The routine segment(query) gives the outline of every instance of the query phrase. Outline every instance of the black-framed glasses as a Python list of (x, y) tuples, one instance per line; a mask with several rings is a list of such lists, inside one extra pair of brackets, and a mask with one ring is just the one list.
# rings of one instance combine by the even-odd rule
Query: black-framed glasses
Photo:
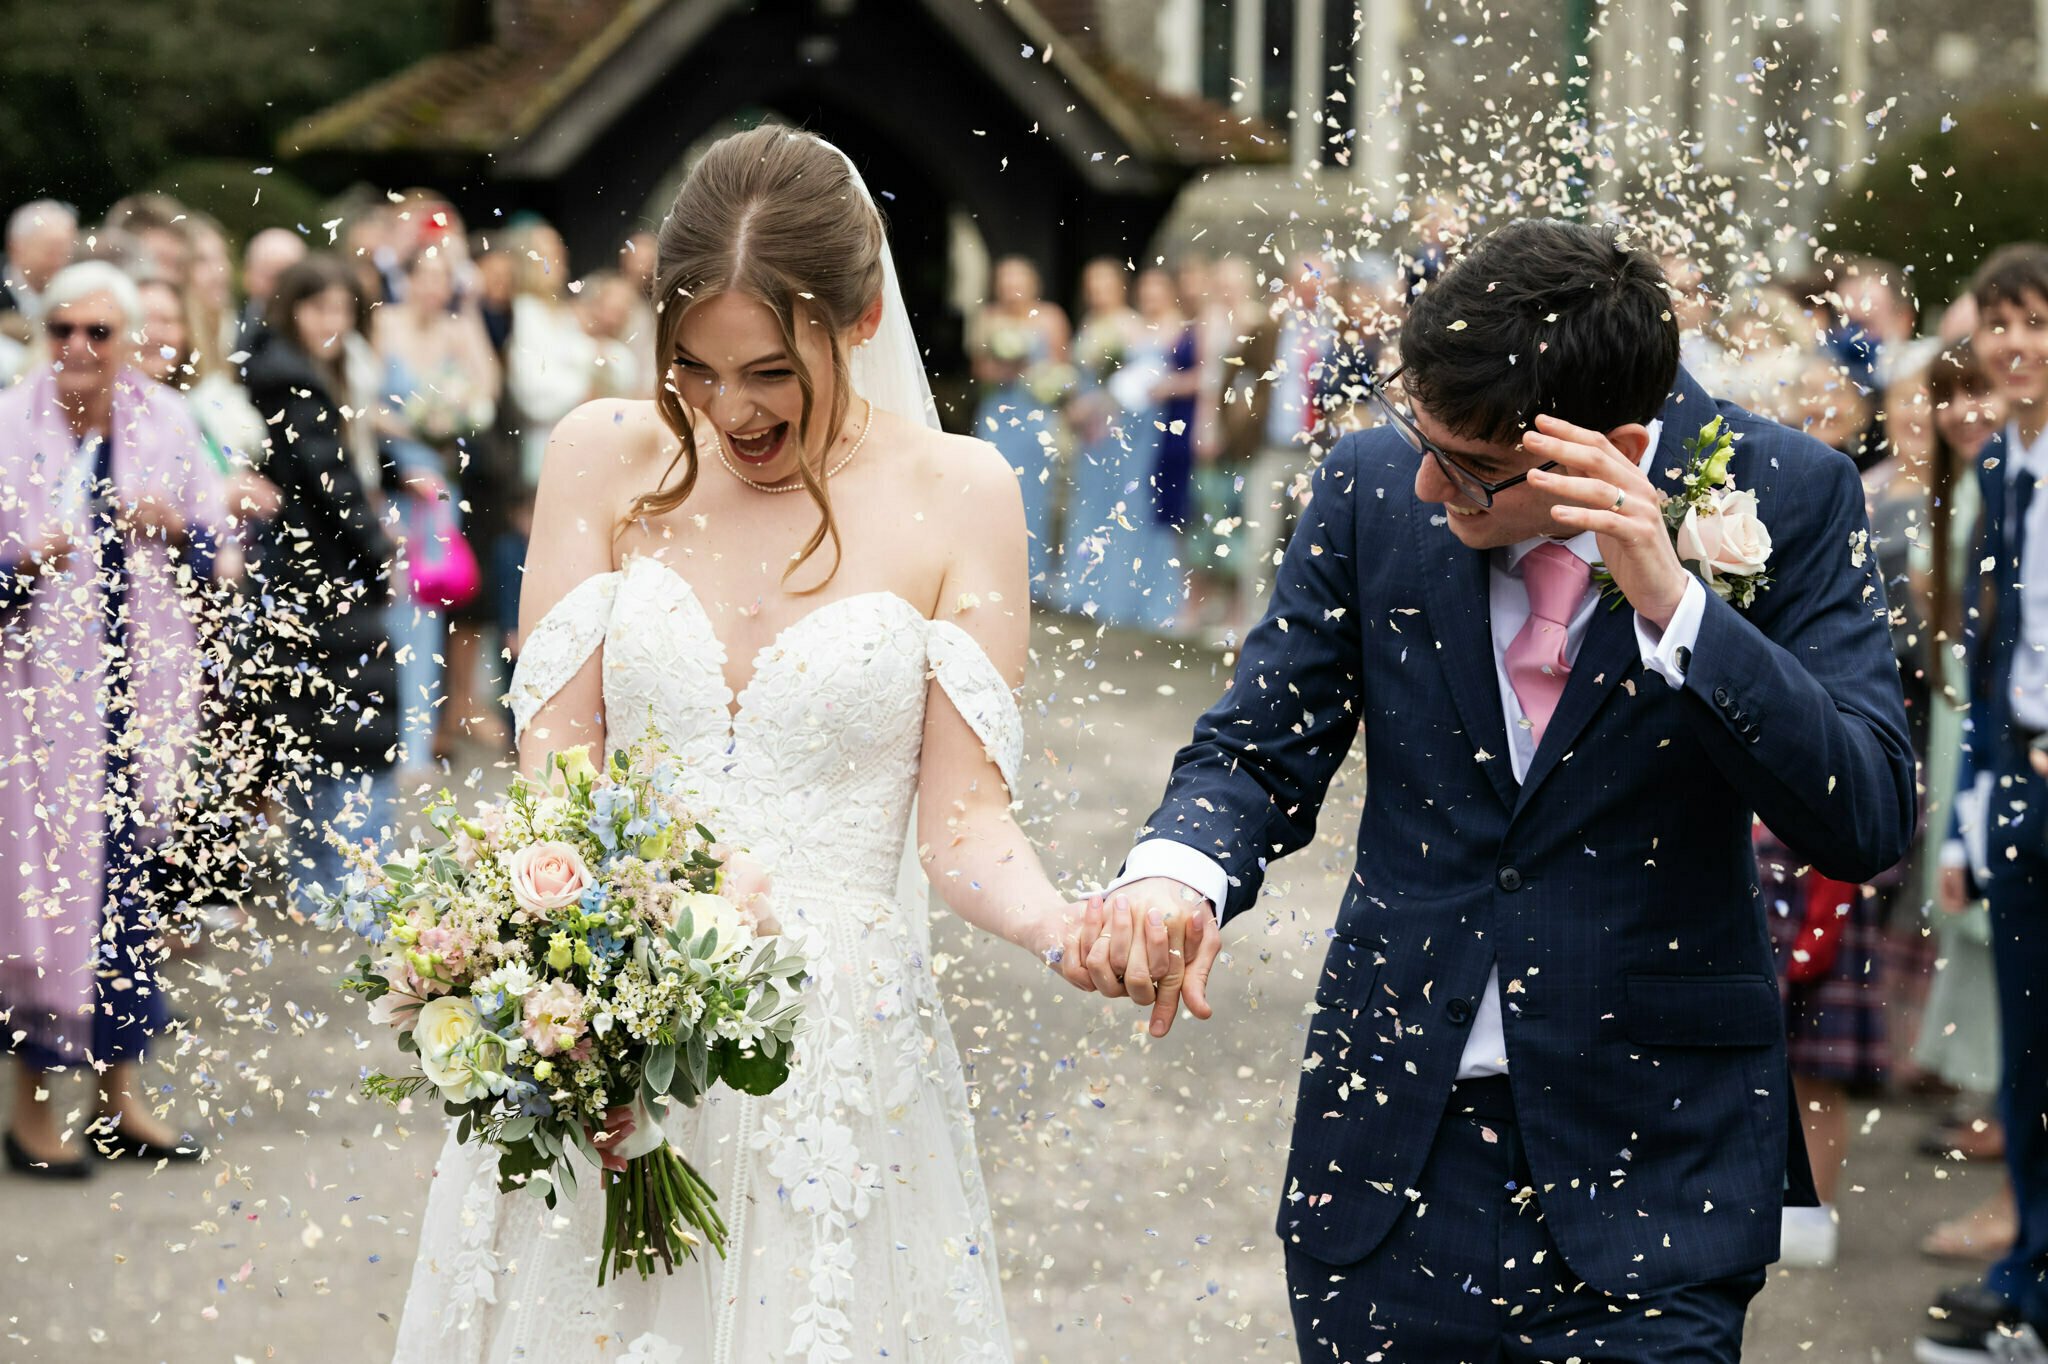
[(1426, 454), (1434, 460), (1448, 480), (1482, 509), (1490, 509), (1495, 496), (1524, 482), (1535, 469), (1554, 469), (1558, 461), (1550, 461), (1501, 481), (1490, 482), (1460, 464), (1458, 459), (1425, 436), (1406, 407), (1393, 399), (1389, 393), (1404, 371), (1402, 366), (1384, 377), (1374, 376), (1369, 387), (1369, 394), (1384, 418), (1418, 454)]
[(88, 341), (96, 345), (105, 345), (113, 338), (114, 329), (105, 323), (80, 324), (65, 320), (52, 320), (45, 323), (45, 329), (49, 337), (60, 345), (68, 342), (74, 334), (82, 331)]

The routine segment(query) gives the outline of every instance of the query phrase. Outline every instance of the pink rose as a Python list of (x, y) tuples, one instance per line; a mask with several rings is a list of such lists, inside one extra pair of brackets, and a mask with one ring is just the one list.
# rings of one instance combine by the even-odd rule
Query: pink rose
[(512, 854), (508, 866), (514, 898), (523, 909), (543, 913), (568, 906), (578, 901), (594, 880), (578, 850), (567, 842), (541, 841), (524, 847)]
[(556, 980), (525, 997), (522, 1032), (540, 1055), (553, 1057), (573, 1047), (584, 1031), (584, 998), (576, 987), (566, 981)]

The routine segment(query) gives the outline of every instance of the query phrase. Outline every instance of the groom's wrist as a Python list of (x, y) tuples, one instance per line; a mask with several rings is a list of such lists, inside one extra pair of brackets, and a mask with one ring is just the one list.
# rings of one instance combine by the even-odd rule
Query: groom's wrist
[(1142, 841), (1133, 848), (1122, 871), (1103, 891), (1108, 894), (1137, 881), (1154, 878), (1171, 880), (1187, 888), (1207, 902), (1215, 918), (1220, 922), (1229, 887), (1229, 875), (1221, 864), (1199, 850), (1169, 839), (1154, 838)]

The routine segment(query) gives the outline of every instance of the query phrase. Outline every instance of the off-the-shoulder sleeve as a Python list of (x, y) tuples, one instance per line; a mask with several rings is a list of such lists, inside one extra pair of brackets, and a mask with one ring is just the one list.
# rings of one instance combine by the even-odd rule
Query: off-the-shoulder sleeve
[(612, 571), (586, 578), (551, 608), (524, 643), (508, 694), (517, 736), (522, 734), (538, 711), (575, 676), (605, 637), (621, 574)]
[(1019, 790), (1019, 775), (1023, 753), (1023, 725), (1015, 696), (992, 661), (970, 635), (951, 622), (933, 621), (928, 631), (927, 654), (932, 674), (983, 745), (1014, 796)]

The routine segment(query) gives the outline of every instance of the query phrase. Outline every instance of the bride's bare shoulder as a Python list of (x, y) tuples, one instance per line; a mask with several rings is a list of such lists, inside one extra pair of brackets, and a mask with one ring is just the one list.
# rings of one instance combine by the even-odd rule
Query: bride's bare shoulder
[(894, 418), (901, 423), (904, 434), (899, 445), (909, 472), (919, 484), (940, 492), (966, 493), (971, 496), (1002, 498), (1017, 495), (1016, 473), (992, 443), (972, 436), (949, 433)]
[(642, 491), (674, 455), (677, 445), (651, 400), (596, 399), (578, 406), (561, 420), (550, 435), (541, 478), (541, 496), (551, 499), (616, 503), (626, 491)]

